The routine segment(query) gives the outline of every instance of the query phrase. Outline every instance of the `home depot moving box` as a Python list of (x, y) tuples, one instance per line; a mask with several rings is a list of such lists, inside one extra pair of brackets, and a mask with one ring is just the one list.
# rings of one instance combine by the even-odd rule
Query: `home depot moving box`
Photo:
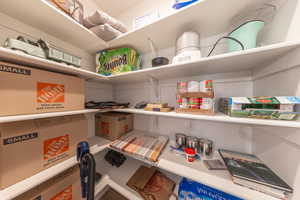
[(3, 62), (0, 62), (0, 92), (1, 96), (0, 101), (0, 116), (8, 115), (32, 114), (36, 113), (53, 112), (84, 109), (84, 80), (76, 77), (32, 68)]
[(82, 141), (86, 141), (87, 137), (87, 120), (84, 115), (75, 115), (73, 116), (69, 116), (36, 120), (32, 120), (0, 124), (0, 189), (5, 188), (31, 176), (54, 165), (59, 163), (75, 155), (77, 144)]
[(71, 168), (67, 170), (47, 181), (29, 191), (14, 199), (15, 200), (81, 200), (81, 194), (80, 175), (79, 168), (76, 164), (76, 166)]
[(129, 132), (133, 130), (133, 114), (123, 113), (111, 112), (109, 113), (105, 113), (97, 115), (96, 116), (96, 124), (95, 122), (96, 135), (113, 141), (114, 140)]

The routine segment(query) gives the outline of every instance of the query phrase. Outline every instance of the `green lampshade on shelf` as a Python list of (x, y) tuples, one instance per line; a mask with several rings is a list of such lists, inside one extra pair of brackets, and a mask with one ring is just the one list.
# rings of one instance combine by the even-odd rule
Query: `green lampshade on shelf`
[[(265, 23), (264, 21), (258, 20), (252, 20), (254, 21), (249, 21), (244, 23), (237, 28), (228, 35), (230, 37), (234, 38), (242, 43), (244, 47), (244, 50), (254, 48), (258, 45), (256, 43), (257, 35), (262, 28), (264, 27)], [(242, 50), (242, 49), (241, 45), (237, 42), (233, 40), (228, 40), (228, 51), (231, 52), (238, 51)]]

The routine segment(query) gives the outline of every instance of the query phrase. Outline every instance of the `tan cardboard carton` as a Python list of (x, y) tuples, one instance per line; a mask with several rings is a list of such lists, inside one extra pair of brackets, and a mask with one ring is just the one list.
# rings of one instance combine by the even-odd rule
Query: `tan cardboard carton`
[(96, 135), (113, 141), (114, 140), (129, 132), (133, 130), (133, 114), (123, 113), (112, 112), (110, 113), (104, 113), (100, 115), (96, 115), (96, 124), (95, 122)]
[(27, 192), (14, 199), (15, 200), (82, 200), (81, 195), (81, 189), (80, 180), (79, 167), (75, 166), (58, 175), (47, 181)]
[(84, 80), (77, 77), (46, 71), (8, 63), (0, 62), (0, 92), (1, 96), (0, 101), (0, 116), (9, 115), (14, 115), (29, 114), (51, 112), (55, 112), (71, 110), (77, 110), (84, 109), (84, 84)]
[(61, 162), (75, 155), (76, 149), (78, 143), (87, 139), (87, 121), (84, 115), (76, 115), (72, 116), (23, 121), (17, 122), (0, 124), (0, 185), (0, 189), (5, 188), (31, 176), (43, 170)]

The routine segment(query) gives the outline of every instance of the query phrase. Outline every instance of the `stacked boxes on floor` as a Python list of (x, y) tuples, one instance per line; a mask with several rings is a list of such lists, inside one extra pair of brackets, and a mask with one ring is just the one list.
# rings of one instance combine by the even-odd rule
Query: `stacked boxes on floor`
[[(75, 155), (76, 149), (78, 143), (87, 139), (87, 130), (88, 126), (86, 117), (82, 115), (69, 116), (3, 123), (0, 123), (0, 189), (4, 189), (14, 184), (38, 173), (67, 159)], [(76, 77), (37, 69), (3, 62), (0, 62), (0, 90), (1, 94), (0, 103), (0, 116), (18, 115), (77, 110), (84, 109), (84, 80)]]

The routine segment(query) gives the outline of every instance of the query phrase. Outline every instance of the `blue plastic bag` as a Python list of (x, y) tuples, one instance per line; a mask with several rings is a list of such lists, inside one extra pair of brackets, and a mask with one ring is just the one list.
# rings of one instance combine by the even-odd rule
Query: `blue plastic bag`
[(188, 179), (184, 178), (180, 181), (178, 195), (179, 196), (179, 200), (244, 200), (242, 199), (234, 196), (221, 191), (205, 185)]

